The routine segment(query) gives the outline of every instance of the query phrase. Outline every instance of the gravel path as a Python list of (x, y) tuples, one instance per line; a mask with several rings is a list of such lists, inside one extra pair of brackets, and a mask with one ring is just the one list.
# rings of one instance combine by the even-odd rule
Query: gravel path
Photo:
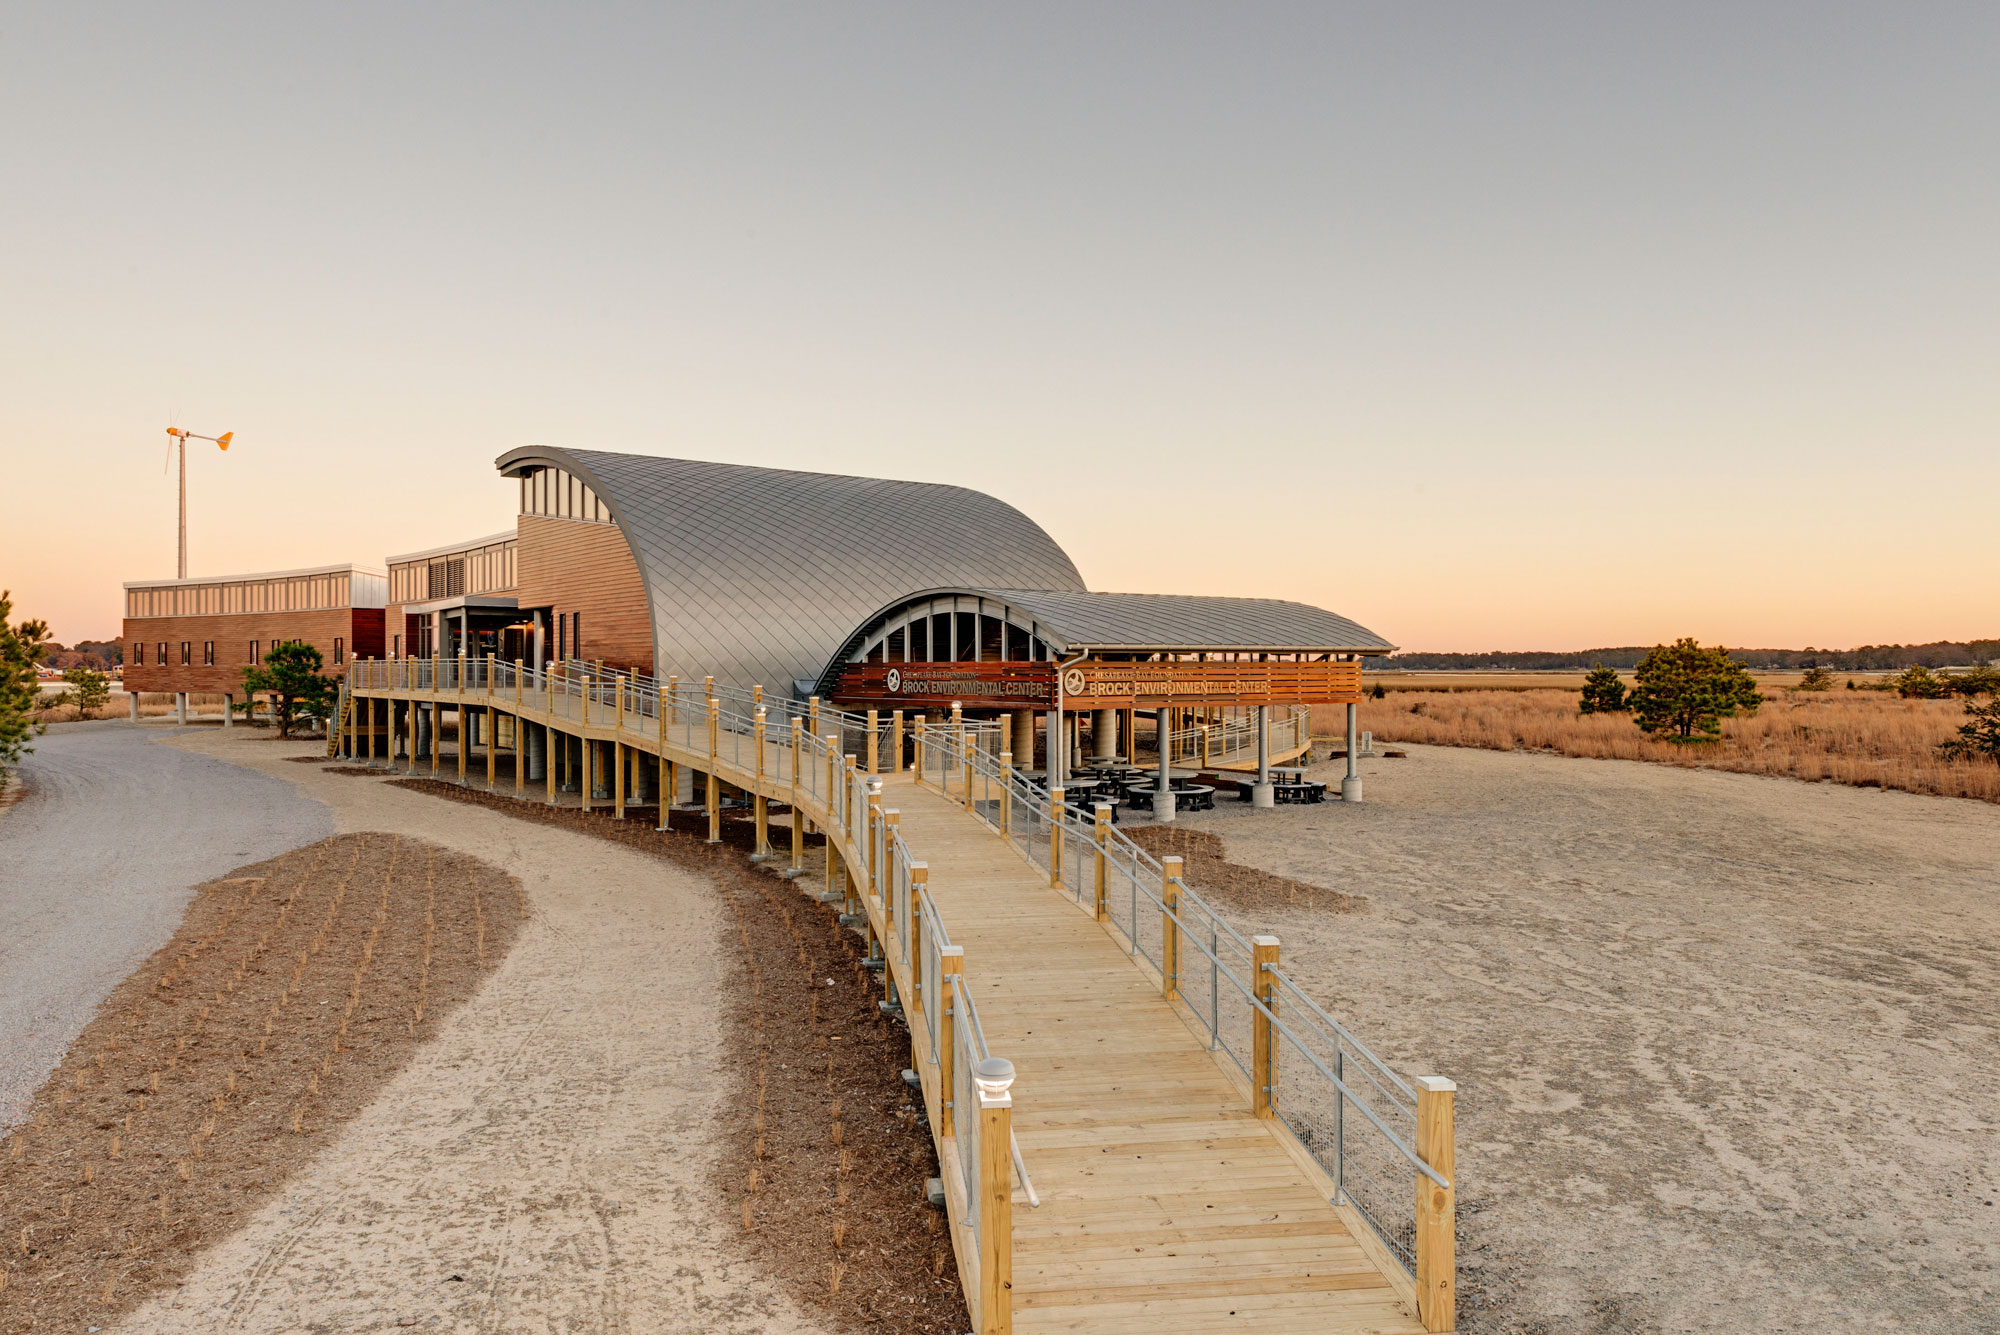
[(724, 1103), (737, 1089), (717, 1016), (733, 983), (722, 907), (714, 890), (692, 873), (606, 840), (282, 759), (312, 750), (192, 728), (173, 745), (238, 763), (329, 805), (340, 830), (411, 834), (492, 862), (521, 878), (530, 915), (512, 952), (339, 1137), (227, 1239), (203, 1255), (183, 1287), (161, 1294), (116, 1324), (135, 1335), (213, 1335), (217, 1332), (371, 1331), (411, 1324), (427, 1331), (723, 1335), (819, 1335), (824, 1327), (745, 1257), (734, 1209), (718, 1199), (712, 1176), (722, 1148)]
[(0, 817), (0, 1127), (13, 1125), (37, 1088), (112, 988), (173, 934), (194, 884), (334, 833), (333, 817), (324, 806), (277, 779), (156, 742), (179, 729), (107, 721), (56, 726), (38, 741), (19, 771), (30, 792)]
[(1785, 1331), (1982, 1335), (2000, 1328), (2000, 1040), (1992, 1004), (2000, 992), (2000, 809), (1983, 803), (1626, 762), (1411, 746), (1407, 759), (1366, 761), (1367, 803), (1251, 812), (1232, 802), (1187, 823), (1222, 835), (1232, 860), (1367, 898), (1352, 915), (1272, 907), (1242, 918), (1279, 935), (1288, 969), (1404, 1073), (1442, 1072), (1460, 1081), (1458, 1141), (1466, 1331), (1627, 1333)]

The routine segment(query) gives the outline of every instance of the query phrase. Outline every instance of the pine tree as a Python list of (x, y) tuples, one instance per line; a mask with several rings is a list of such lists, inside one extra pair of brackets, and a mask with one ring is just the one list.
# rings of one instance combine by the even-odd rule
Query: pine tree
[(43, 725), (33, 717), (40, 698), (36, 667), (47, 638), (47, 625), (37, 619), (11, 623), (11, 591), (0, 591), (0, 789), (5, 787), (11, 776), (12, 767), (23, 754), (33, 749), (28, 740), (43, 730)]
[(1968, 720), (1959, 727), (1957, 737), (1940, 745), (1939, 752), (1944, 758), (1969, 760), (1984, 757), (2000, 762), (2000, 696), (1981, 706), (1969, 698), (1963, 707)]
[(262, 666), (243, 669), (246, 702), (260, 692), (276, 698), (280, 737), (288, 737), (294, 718), (326, 718), (332, 711), (336, 688), (334, 680), (321, 672), (323, 657), (317, 649), (301, 640), (276, 643), (265, 655)]
[(1763, 699), (1748, 671), (1721, 647), (1706, 650), (1693, 638), (1683, 638), (1670, 645), (1656, 646), (1639, 664), (1629, 702), (1636, 721), (1644, 731), (1687, 740), (1698, 734), (1705, 738), (1718, 736), (1722, 719), (1756, 711)]
[(1627, 708), (1626, 687), (1615, 669), (1599, 663), (1593, 666), (1581, 691), (1580, 710), (1583, 714), (1624, 712)]

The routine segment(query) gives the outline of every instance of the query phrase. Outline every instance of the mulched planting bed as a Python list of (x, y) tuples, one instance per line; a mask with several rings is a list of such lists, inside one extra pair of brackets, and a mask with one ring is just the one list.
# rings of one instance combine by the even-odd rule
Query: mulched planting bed
[(175, 937), (110, 994), (0, 1151), (0, 1332), (94, 1329), (187, 1273), (200, 1249), (232, 1231), (363, 1108), (510, 948), (526, 912), (519, 882), (498, 868), (408, 837), (362, 832), (329, 838), (198, 887)]
[(1186, 882), (1198, 888), (1203, 895), (1241, 909), (1283, 908), (1318, 909), (1333, 912), (1354, 912), (1365, 908), (1367, 900), (1228, 861), (1221, 837), (1211, 832), (1171, 826), (1136, 826), (1127, 832), (1132, 841), (1154, 856), (1178, 855), (1184, 858)]
[[(629, 807), (626, 821), (426, 779), (402, 779), (400, 786), (617, 841), (698, 873), (717, 888), (730, 912), (730, 935), (738, 947), (724, 1025), (737, 1088), (725, 1105), (725, 1148), (713, 1185), (749, 1255), (781, 1281), (801, 1304), (845, 1328), (903, 1335), (956, 1335), (970, 1328), (943, 1211), (928, 1204), (923, 1187), (939, 1170), (920, 1103), (899, 1078), (911, 1051), (906, 1027), (881, 1015), (879, 978), (863, 968), (860, 940), (838, 923), (838, 910), (811, 897), (824, 884), (818, 853), (805, 876), (795, 883), (748, 861), (755, 829), (749, 820), (724, 820), (721, 845), (707, 844), (704, 812), (672, 812), (670, 834), (656, 831), (657, 808)], [(773, 843), (788, 850), (789, 831), (774, 828)]]

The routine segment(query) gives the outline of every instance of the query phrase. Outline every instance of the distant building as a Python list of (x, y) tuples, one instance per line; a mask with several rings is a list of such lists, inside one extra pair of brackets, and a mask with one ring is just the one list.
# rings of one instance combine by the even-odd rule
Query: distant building
[(297, 570), (205, 578), (132, 581), (125, 584), (125, 616), (123, 624), (124, 684), (128, 692), (160, 692), (183, 696), (204, 693), (241, 696), (243, 668), (256, 665), (277, 642), (304, 641), (320, 651), (327, 672), (340, 676), (354, 658), (384, 656), (383, 622), (387, 583), (382, 573), (347, 563)]

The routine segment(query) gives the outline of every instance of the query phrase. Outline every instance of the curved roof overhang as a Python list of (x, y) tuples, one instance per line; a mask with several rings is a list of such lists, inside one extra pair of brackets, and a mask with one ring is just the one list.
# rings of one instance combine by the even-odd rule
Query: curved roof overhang
[(1030, 633), (1056, 658), (1090, 655), (1217, 654), (1380, 656), (1396, 647), (1358, 623), (1311, 605), (1280, 600), (1172, 595), (1122, 594), (959, 586), (924, 589), (887, 603), (856, 627), (821, 671), (817, 689), (827, 695), (843, 667), (864, 657), (888, 634), (926, 614), (977, 611)]

